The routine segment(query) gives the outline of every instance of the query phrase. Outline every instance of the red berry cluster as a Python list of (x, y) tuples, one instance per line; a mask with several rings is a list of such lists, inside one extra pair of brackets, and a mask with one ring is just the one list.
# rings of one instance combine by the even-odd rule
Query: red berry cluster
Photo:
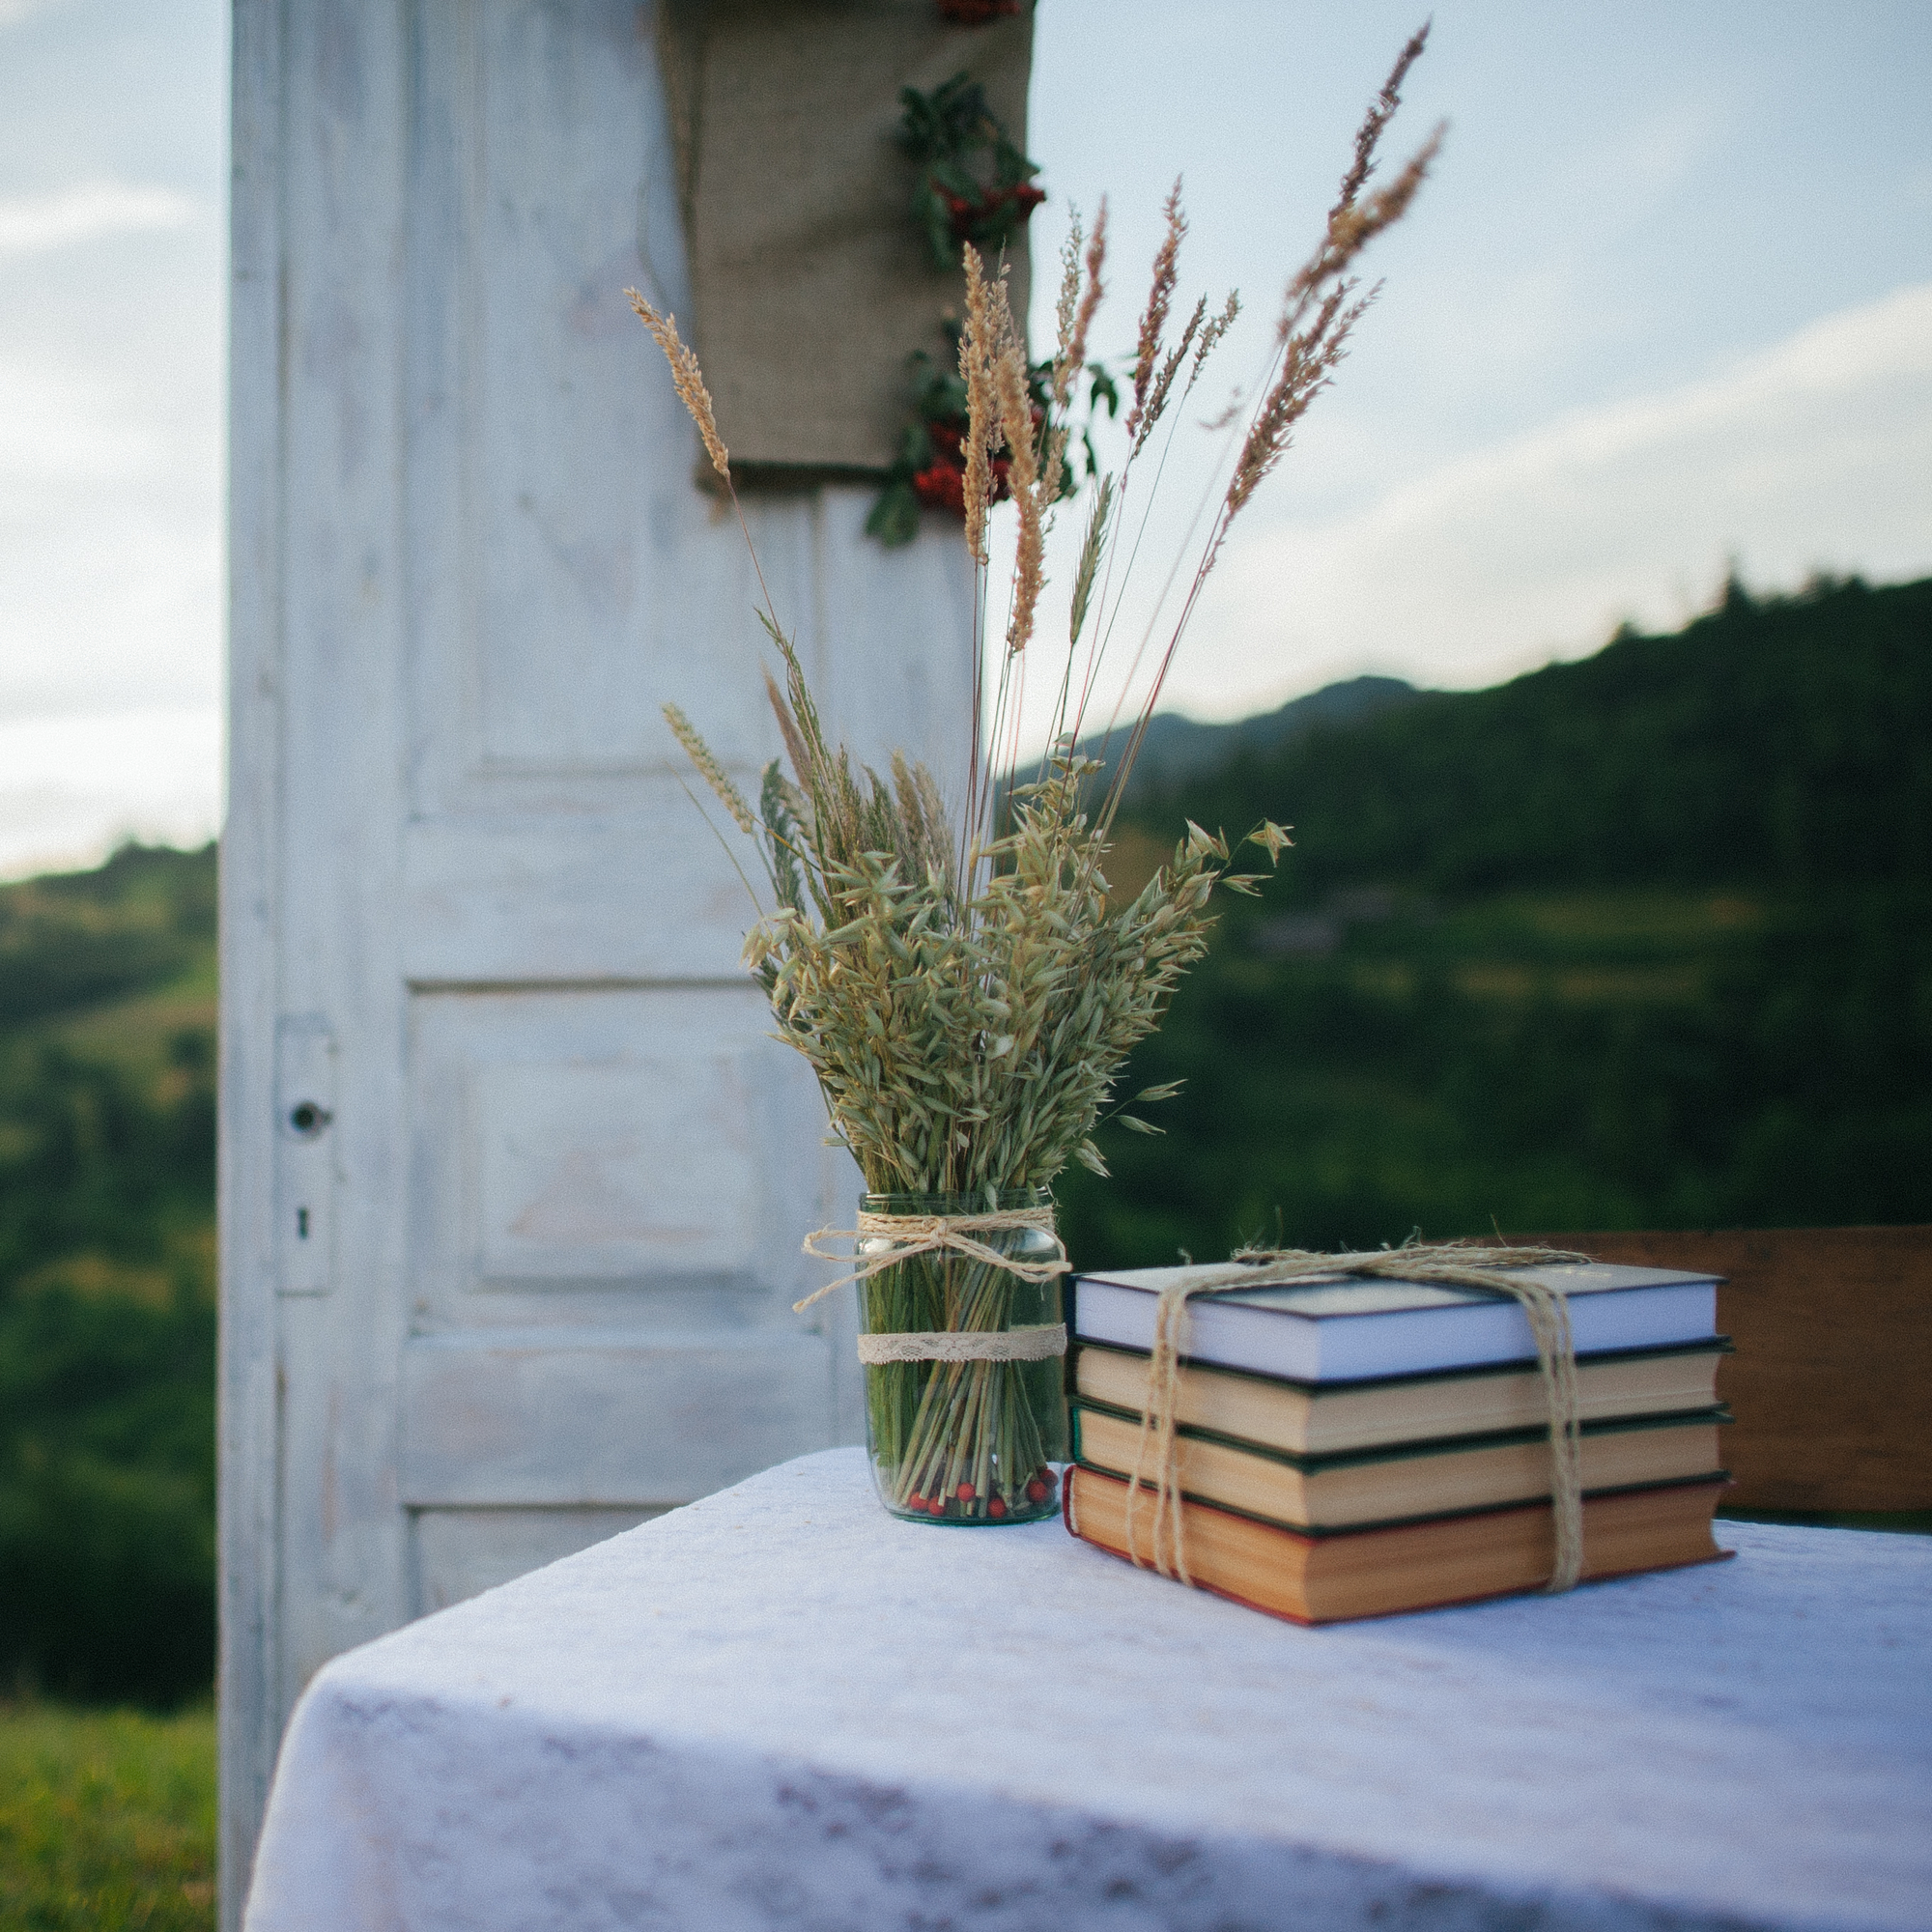
[[(933, 463), (911, 477), (912, 488), (927, 506), (948, 509), (964, 518), (964, 465), (962, 428), (940, 422), (927, 422), (926, 433), (934, 453)], [(1006, 501), (1009, 494), (1009, 456), (995, 456), (990, 466), (992, 502)], [(1037, 429), (1044, 415), (1037, 406), (1031, 413)]]
[[(916, 1493), (906, 1499), (906, 1505), (913, 1513), (944, 1518), (951, 1502), (956, 1500), (962, 1515), (970, 1514), (978, 1493), (972, 1482), (959, 1482), (952, 1497), (940, 1494), (929, 1497)], [(1049, 1502), (1055, 1495), (1058, 1478), (1050, 1467), (1042, 1464), (1019, 1492), (1025, 1500), (1037, 1506)], [(992, 1520), (1002, 1520), (1011, 1510), (1007, 1498), (996, 1492), (989, 1497), (985, 1512)]]
[(1027, 181), (1007, 187), (989, 186), (977, 196), (962, 196), (941, 189), (940, 195), (950, 214), (954, 237), (961, 242), (976, 239), (981, 223), (1009, 208), (1016, 211), (1016, 219), (1024, 222), (1046, 198), (1045, 192)]
[(962, 517), (964, 513), (963, 492), (964, 478), (963, 466), (942, 459), (911, 476), (912, 487), (922, 501), (929, 507), (948, 509)]

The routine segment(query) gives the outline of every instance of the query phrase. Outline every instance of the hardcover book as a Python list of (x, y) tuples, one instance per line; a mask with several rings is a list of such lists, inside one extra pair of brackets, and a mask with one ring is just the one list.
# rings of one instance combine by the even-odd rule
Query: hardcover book
[[(1293, 1622), (1315, 1624), (1405, 1612), (1540, 1588), (1549, 1575), (1553, 1556), (1552, 1516), (1547, 1502), (1389, 1527), (1312, 1537), (1201, 1502), (1182, 1502), (1183, 1531), (1189, 1573), (1195, 1585)], [(1583, 1502), (1584, 1580), (1719, 1560), (1729, 1554), (1715, 1544), (1711, 1520), (1723, 1483), (1712, 1480), (1619, 1492)], [(1074, 1535), (1120, 1557), (1127, 1556), (1127, 1482), (1083, 1465), (1069, 1469), (1064, 1494), (1065, 1519)], [(1153, 1499), (1143, 1492), (1136, 1514), (1136, 1539), (1144, 1558), (1150, 1552)]]
[[(1551, 1466), (1548, 1425), (1500, 1435), (1392, 1445), (1310, 1456), (1246, 1443), (1185, 1427), (1178, 1435), (1179, 1481), (1183, 1495), (1289, 1527), (1316, 1531), (1393, 1523), (1548, 1497)], [(1580, 1439), (1582, 1487), (1585, 1494), (1690, 1479), (1722, 1483), (1718, 1432), (1725, 1411), (1708, 1408), (1689, 1414), (1615, 1418), (1584, 1426)], [(1140, 1415), (1080, 1402), (1074, 1408), (1074, 1452), (1081, 1464), (1122, 1477), (1132, 1473), (1143, 1435)]]
[[(1534, 1361), (1537, 1350), (1527, 1318), (1516, 1300), (1464, 1288), (1338, 1275), (1334, 1282), (1226, 1289), (1189, 1301), (1186, 1349), (1192, 1359), (1313, 1383), (1431, 1372), (1484, 1363)], [(1520, 1271), (1566, 1294), (1575, 1349), (1580, 1354), (1716, 1341), (1716, 1277), (1680, 1271), (1588, 1263), (1555, 1264)], [(1142, 1350), (1151, 1350), (1157, 1293), (1174, 1281), (1226, 1275), (1220, 1267), (1124, 1270), (1085, 1276), (1077, 1284), (1074, 1333), (1079, 1338)]]
[[(1302, 1455), (1498, 1432), (1541, 1426), (1547, 1418), (1547, 1393), (1535, 1365), (1514, 1362), (1475, 1364), (1441, 1372), (1330, 1382), (1297, 1381), (1185, 1359), (1179, 1374), (1177, 1416), (1180, 1425)], [(1716, 1407), (1716, 1371), (1730, 1344), (1720, 1339), (1577, 1357), (1578, 1417), (1586, 1423), (1655, 1413), (1683, 1413)], [(1075, 1347), (1072, 1373), (1075, 1398), (1136, 1413), (1146, 1407), (1150, 1358), (1146, 1352), (1090, 1341)]]

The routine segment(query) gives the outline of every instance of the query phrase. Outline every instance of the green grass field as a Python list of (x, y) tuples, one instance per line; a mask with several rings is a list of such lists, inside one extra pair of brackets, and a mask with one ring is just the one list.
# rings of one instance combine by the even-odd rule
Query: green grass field
[(42, 1703), (0, 1704), (0, 1924), (10, 1932), (198, 1932), (214, 1924), (215, 1737), (213, 1714), (206, 1707), (164, 1719), (126, 1711), (83, 1712)]

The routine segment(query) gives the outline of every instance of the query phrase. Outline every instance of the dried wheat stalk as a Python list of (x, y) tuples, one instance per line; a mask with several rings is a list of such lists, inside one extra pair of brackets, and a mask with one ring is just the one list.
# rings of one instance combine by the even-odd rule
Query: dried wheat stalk
[[(1104, 802), (1087, 801), (1097, 764), (1063, 749), (1048, 756), (1037, 782), (1008, 791), (1004, 825), (989, 825), (1014, 666), (1034, 637), (1047, 530), (1065, 469), (1065, 424), (1036, 424), (1023, 340), (1009, 308), (1006, 281), (967, 247), (959, 369), (967, 390), (965, 525), (968, 551), (983, 572), (995, 459), (1004, 448), (1018, 527), (1013, 585), (991, 731), (976, 733), (965, 811), (950, 817), (928, 772), (895, 754), (884, 780), (828, 741), (795, 651), (769, 610), (764, 617), (783, 668), (767, 686), (789, 768), (767, 767), (755, 812), (679, 710), (666, 707), (670, 726), (737, 826), (753, 838), (774, 902), (748, 936), (745, 959), (768, 991), (780, 1034), (814, 1066), (837, 1130), (875, 1192), (962, 1194), (1048, 1184), (1071, 1158), (1105, 1170), (1092, 1137), (1134, 1046), (1156, 1027), (1180, 979), (1206, 949), (1214, 886), (1252, 891), (1255, 875), (1231, 873), (1227, 839), (1190, 825), (1172, 858), (1129, 904), (1114, 904), (1104, 873), (1109, 827), (1172, 658), (1232, 522), (1287, 449), (1295, 424), (1329, 380), (1367, 303), (1351, 273), (1365, 247), (1407, 212), (1439, 149), (1439, 130), (1384, 186), (1372, 187), (1379, 142), (1427, 31), (1408, 42), (1364, 120), (1318, 245), (1288, 284), (1271, 357), (1181, 607)], [(1071, 654), (1055, 722), (1076, 731), (1100, 668), (1126, 572), (1114, 576), (1130, 476), (1154, 429), (1193, 388), (1239, 312), (1234, 295), (1211, 316), (1204, 296), (1170, 341), (1168, 333), (1187, 224), (1178, 181), (1170, 196), (1135, 346), (1126, 457), (1119, 472), (1097, 475), (1073, 583), (1069, 653), (1088, 638), (1077, 704)], [(1065, 248), (1048, 390), (1056, 411), (1067, 407), (1103, 293), (1107, 216), (1104, 201), (1085, 243), (1076, 223)], [(697, 362), (668, 317), (632, 292), (721, 477), (732, 480)], [(1289, 834), (1264, 820), (1249, 838), (1277, 861)]]

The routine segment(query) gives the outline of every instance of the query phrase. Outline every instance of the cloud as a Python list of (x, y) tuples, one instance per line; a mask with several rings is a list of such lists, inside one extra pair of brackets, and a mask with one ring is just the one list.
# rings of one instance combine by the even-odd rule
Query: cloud
[(0, 445), (0, 494), (19, 485), (32, 489), (59, 482), (99, 482), (135, 476), (151, 467), (163, 448), (151, 421), (140, 420), (128, 385), (96, 369), (71, 367), (0, 353), (0, 410), (4, 410), (8, 432)]
[(1166, 701), (1202, 716), (1236, 716), (1364, 668), (1394, 670), (1425, 683), (1472, 686), (1597, 647), (1621, 618), (1672, 626), (1708, 602), (1731, 557), (1754, 584), (1794, 584), (1816, 567), (1890, 577), (1932, 571), (1932, 283), (1830, 317), (1698, 384), (1573, 414), (1448, 464), (1357, 512), (1321, 525), (1251, 529), (1235, 542), (1178, 664)]
[(218, 425), (213, 397), (176, 372), (168, 384), (143, 379), (143, 371), (83, 355), (69, 367), (39, 356), (0, 355), (0, 717), (212, 702), (218, 689), (221, 544)]
[[(170, 248), (132, 314), (100, 298), (116, 243), (97, 239), (58, 260), (33, 259), (9, 267), (0, 320), (0, 718), (214, 702), (218, 691), (221, 608), (221, 457), (219, 278), (204, 223), (187, 246)], [(73, 234), (105, 224), (119, 201), (49, 197), (32, 204), (0, 202), (0, 240)], [(192, 204), (137, 190), (130, 205), (143, 220)]]
[[(198, 216), (198, 206), (188, 197), (163, 186), (100, 180), (40, 195), (0, 197), (0, 259), (48, 252), (120, 234), (175, 230), (188, 225)], [(0, 27), (10, 23), (4, 0), (0, 0)]]
[(221, 812), (220, 713), (212, 705), (0, 722), (0, 879), (93, 865), (126, 838), (193, 846), (215, 835)]
[(71, 484), (35, 493), (0, 489), (0, 554), (11, 559), (0, 584), (0, 721), (42, 715), (216, 701), (220, 687), (222, 546), (218, 498), (198, 475), (158, 477), (138, 491)]

